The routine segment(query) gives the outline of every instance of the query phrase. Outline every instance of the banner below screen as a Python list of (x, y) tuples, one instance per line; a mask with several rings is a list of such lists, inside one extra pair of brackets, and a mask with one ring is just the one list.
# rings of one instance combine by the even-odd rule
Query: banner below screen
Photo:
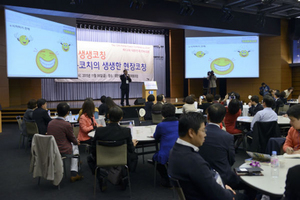
[(130, 76), (133, 82), (153, 81), (154, 77), (153, 56), (153, 46), (149, 45), (122, 44), (116, 43), (88, 42), (90, 41), (77, 41), (78, 72), (78, 79), (55, 79), (56, 82), (120, 82), (120, 75), (123, 74), (123, 70), (127, 69)]

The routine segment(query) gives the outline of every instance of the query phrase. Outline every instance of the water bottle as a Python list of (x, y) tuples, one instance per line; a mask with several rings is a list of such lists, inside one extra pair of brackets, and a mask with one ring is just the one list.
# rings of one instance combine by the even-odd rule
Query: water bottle
[(48, 110), (48, 115), (51, 116), (50, 110)]
[(132, 122), (129, 122), (128, 128), (132, 129), (133, 125), (132, 126)]
[(72, 121), (72, 111), (69, 111), (69, 121)]
[(279, 174), (279, 160), (277, 156), (277, 152), (276, 151), (272, 151), (271, 162), (271, 174), (272, 178), (278, 178)]
[(178, 101), (177, 97), (175, 100), (176, 104)]

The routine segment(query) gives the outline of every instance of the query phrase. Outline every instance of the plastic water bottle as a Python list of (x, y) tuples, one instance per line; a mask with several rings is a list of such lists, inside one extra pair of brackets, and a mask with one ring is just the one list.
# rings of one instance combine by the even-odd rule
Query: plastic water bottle
[(48, 110), (48, 115), (51, 116), (50, 110)]
[(178, 101), (177, 97), (175, 100), (176, 104)]
[(277, 152), (276, 151), (272, 151), (271, 162), (271, 174), (272, 178), (278, 178), (279, 174), (279, 160), (277, 156)]
[(69, 111), (69, 121), (73, 120), (72, 119), (72, 111)]

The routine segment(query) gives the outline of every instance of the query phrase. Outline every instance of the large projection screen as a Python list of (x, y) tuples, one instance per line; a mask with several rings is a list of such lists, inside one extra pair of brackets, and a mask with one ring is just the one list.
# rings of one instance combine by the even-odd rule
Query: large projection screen
[(51, 21), (17, 12), (5, 9), (6, 34), (7, 56), (7, 77), (40, 78), (77, 78), (77, 50), (76, 27), (71, 26)]
[(202, 78), (207, 77), (207, 72), (213, 70), (218, 78), (259, 78), (259, 36), (225, 36), (223, 37), (185, 37), (185, 78)]

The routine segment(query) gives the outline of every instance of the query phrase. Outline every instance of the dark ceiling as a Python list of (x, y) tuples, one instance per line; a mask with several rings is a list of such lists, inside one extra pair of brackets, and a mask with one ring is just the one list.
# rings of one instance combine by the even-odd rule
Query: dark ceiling
[[(256, 14), (263, 14), (270, 17), (285, 18), (294, 18), (300, 16), (300, 1), (296, 0), (167, 0), (165, 1), (177, 2), (186, 5), (192, 4), (190, 5), (195, 6), (209, 7), (221, 9), (224, 11), (227, 10), (245, 13)], [(152, 0), (147, 0), (150, 1)]]

